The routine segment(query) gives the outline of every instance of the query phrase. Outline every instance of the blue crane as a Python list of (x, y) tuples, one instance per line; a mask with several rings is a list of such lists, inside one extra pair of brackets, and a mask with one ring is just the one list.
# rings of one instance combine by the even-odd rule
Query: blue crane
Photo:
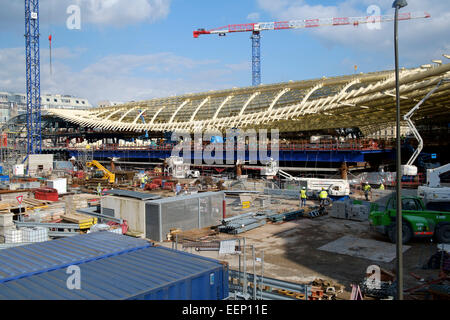
[(26, 114), (27, 126), (27, 155), (32, 154), (41, 153), (42, 144), (41, 127), (41, 109), (40, 86), (40, 58), (39, 35), (39, 0), (25, 0), (25, 31), (26, 53), (26, 76), (27, 98), (27, 110)]

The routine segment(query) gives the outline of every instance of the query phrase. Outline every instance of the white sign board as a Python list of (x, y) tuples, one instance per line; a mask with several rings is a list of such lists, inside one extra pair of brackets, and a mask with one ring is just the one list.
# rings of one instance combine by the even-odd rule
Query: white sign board
[(219, 254), (230, 254), (235, 253), (236, 240), (224, 240), (220, 242), (220, 245)]

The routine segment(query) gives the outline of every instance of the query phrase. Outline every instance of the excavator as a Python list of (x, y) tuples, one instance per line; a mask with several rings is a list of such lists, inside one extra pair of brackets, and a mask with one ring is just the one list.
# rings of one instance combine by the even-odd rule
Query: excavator
[(86, 163), (87, 168), (88, 167), (95, 167), (101, 171), (102, 173), (103, 171), (103, 179), (108, 179), (109, 184), (110, 183), (114, 183), (115, 181), (115, 174), (106, 169), (106, 168), (97, 161), (95, 160), (93, 160)]

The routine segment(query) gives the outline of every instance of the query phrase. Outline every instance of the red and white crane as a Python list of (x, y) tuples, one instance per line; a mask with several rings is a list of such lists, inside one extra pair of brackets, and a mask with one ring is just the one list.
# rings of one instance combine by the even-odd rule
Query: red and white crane
[[(394, 15), (373, 16), (351, 17), (329, 18), (284, 21), (272, 22), (264, 22), (240, 24), (234, 24), (208, 30), (200, 29), (193, 31), (194, 38), (198, 38), (200, 35), (209, 34), (217, 34), (220, 36), (224, 36), (229, 33), (242, 32), (252, 32), (252, 85), (259, 85), (261, 81), (260, 37), (260, 32), (268, 30), (278, 30), (293, 29), (310, 28), (328, 26), (340, 26), (349, 25), (358, 26), (362, 24), (377, 24), (377, 23), (394, 21)], [(408, 20), (426, 18), (432, 17), (428, 12), (422, 13), (400, 13), (398, 20)]]

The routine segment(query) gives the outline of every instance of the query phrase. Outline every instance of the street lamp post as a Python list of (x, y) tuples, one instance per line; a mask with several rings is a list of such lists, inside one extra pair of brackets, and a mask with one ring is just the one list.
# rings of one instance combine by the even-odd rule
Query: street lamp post
[(406, 0), (397, 0), (392, 4), (395, 9), (394, 36), (395, 58), (395, 67), (396, 99), (396, 137), (397, 145), (396, 168), (396, 214), (397, 212), (396, 219), (396, 236), (397, 274), (397, 300), (403, 300), (403, 273), (402, 232), (402, 213), (401, 190), (401, 179), (402, 175), (401, 164), (401, 150), (400, 127), (400, 105), (399, 82), (399, 72), (398, 49), (398, 10), (408, 5)]

